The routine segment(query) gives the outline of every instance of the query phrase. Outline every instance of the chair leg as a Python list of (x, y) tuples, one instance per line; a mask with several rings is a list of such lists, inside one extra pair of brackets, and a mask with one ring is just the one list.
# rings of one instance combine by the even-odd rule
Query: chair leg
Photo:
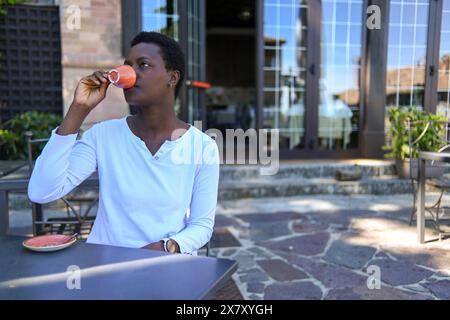
[(413, 197), (413, 204), (410, 217), (409, 225), (411, 226), (414, 219), (414, 218), (416, 211), (416, 192), (414, 182), (414, 180), (412, 180), (412, 185), (413, 193), (412, 191)]
[(209, 256), (210, 246), (210, 242), (208, 242), (206, 246), (206, 256), (208, 257)]
[[(431, 206), (425, 208), (431, 215), (435, 222), (435, 226), (436, 230), (439, 232), (439, 236), (440, 240), (442, 238), (442, 234), (440, 230), (440, 226), (439, 215), (442, 199), (445, 193), (445, 189), (442, 189), (439, 197), (435, 204)], [(413, 207), (411, 211), (411, 214), (409, 224), (411, 227), (415, 215), (417, 210), (416, 205), (416, 195), (414, 191), (413, 194)], [(433, 213), (433, 209), (437, 209), (436, 210), (435, 216)]]
[(32, 222), (33, 234), (35, 236), (40, 235), (42, 232), (43, 225), (42, 224), (38, 224), (34, 223), (37, 221), (41, 222), (43, 218), (42, 209), (42, 205), (37, 203), (32, 203), (32, 218), (33, 224)]
[(76, 224), (74, 230), (75, 228), (74, 233), (77, 233), (79, 236), (81, 233), (81, 229), (82, 223), (78, 223), (80, 224)]
[(66, 224), (61, 224), (59, 228), (58, 229), (57, 234), (63, 234), (65, 229), (66, 229)]
[(411, 212), (409, 224), (411, 226), (413, 222), (416, 212), (416, 200), (414, 195), (413, 197), (413, 206), (411, 210)]
[(70, 209), (68, 205), (66, 205), (66, 210), (67, 218), (70, 218)]
[[(89, 205), (85, 212), (84, 211), (84, 215), (82, 217), (82, 221), (85, 221), (86, 220), (89, 213), (92, 208), (98, 203), (99, 197), (97, 196)], [(80, 212), (82, 212), (81, 209)]]
[(439, 215), (441, 203), (443, 197), (445, 192), (445, 190), (442, 190), (441, 193), (440, 197), (437, 204), (436, 217), (435, 222), (436, 220), (436, 224), (437, 230), (439, 233), (439, 239), (442, 240), (442, 234), (440, 226)]
[(441, 199), (439, 199), (439, 201), (437, 205), (436, 211), (436, 215), (435, 219), (438, 229), (439, 231), (440, 229), (439, 223), (440, 224), (439, 220), (439, 216), (441, 201)]
[(416, 211), (416, 209), (414, 206), (411, 211), (410, 219), (409, 224), (411, 226), (413, 222)]
[[(430, 213), (432, 217), (435, 222), (435, 226), (439, 224), (439, 215), (440, 207), (443, 196), (445, 192), (444, 188), (442, 191), (441, 189), (441, 193), (438, 199), (435, 204), (431, 206), (426, 208)], [(433, 214), (433, 209), (437, 210), (436, 211), (435, 214)]]

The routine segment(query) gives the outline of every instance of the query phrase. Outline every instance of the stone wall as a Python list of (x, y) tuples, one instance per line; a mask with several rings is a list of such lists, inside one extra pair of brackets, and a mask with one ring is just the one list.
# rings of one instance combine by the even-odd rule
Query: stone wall
[[(121, 50), (122, 25), (121, 20), (121, 0), (61, 0), (57, 2), (60, 6), (62, 49), (64, 114), (68, 111), (78, 82), (82, 77), (88, 75), (97, 70), (107, 70), (123, 63), (124, 59)], [(86, 129), (96, 122), (110, 119), (119, 118), (129, 114), (129, 108), (124, 98), (122, 90), (111, 85), (108, 89), (107, 96), (89, 115), (81, 128)], [(75, 21), (78, 8), (80, 13), (79, 26)]]

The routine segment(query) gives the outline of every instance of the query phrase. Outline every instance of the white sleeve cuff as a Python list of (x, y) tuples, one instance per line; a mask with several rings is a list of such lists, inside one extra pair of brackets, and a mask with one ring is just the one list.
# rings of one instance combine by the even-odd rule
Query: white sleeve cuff
[(59, 127), (58, 125), (57, 127), (53, 129), (51, 133), (51, 137), (57, 137), (57, 139), (59, 139), (72, 140), (72, 139), (76, 140), (78, 133), (71, 134), (65, 135), (61, 135), (57, 133), (56, 132)]

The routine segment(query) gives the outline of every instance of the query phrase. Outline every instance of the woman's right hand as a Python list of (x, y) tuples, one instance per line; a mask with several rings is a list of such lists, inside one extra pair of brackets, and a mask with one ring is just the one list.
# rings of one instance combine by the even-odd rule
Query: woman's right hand
[(105, 98), (107, 89), (110, 84), (110, 82), (107, 77), (107, 73), (104, 71), (97, 71), (92, 74), (88, 76), (82, 78), (79, 82), (75, 91), (73, 103), (74, 104), (90, 112), (93, 109)]

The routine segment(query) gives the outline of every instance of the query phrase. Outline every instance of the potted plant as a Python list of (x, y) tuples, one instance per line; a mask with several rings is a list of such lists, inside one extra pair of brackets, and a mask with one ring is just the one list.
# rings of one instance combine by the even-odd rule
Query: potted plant
[[(447, 144), (445, 136), (446, 124), (447, 119), (443, 116), (425, 112), (415, 107), (411, 108), (401, 107), (393, 107), (388, 109), (389, 121), (389, 127), (387, 135), (387, 141), (382, 150), (388, 151), (385, 157), (395, 159), (397, 172), (400, 178), (417, 178), (418, 170), (418, 162), (417, 160), (419, 151), (432, 151), (437, 152), (442, 147)], [(444, 171), (444, 167), (427, 163), (427, 177), (437, 177), (442, 175)], [(410, 124), (410, 135), (409, 137), (408, 121)], [(410, 141), (413, 142), (410, 149)]]

